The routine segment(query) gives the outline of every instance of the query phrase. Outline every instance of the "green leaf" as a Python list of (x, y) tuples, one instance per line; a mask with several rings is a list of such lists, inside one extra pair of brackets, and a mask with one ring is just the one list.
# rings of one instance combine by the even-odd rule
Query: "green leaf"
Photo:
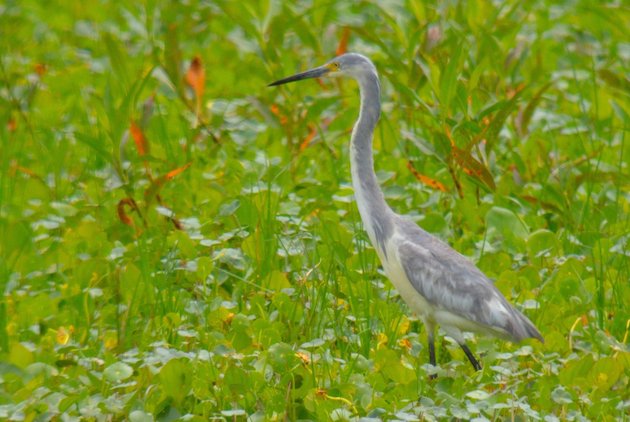
[(526, 226), (522, 221), (515, 213), (508, 209), (496, 206), (495, 206), (490, 209), (486, 215), (486, 223), (489, 229), (493, 229), (505, 236), (514, 236), (525, 239), (528, 234), (528, 230)]
[(439, 96), (444, 115), (450, 115), (450, 104), (456, 90), (458, 80), (465, 57), (464, 51), (466, 51), (466, 47), (462, 44), (460, 44), (451, 48), (452, 54), (446, 67), (440, 78), (440, 92)]
[(154, 420), (153, 416), (150, 414), (139, 410), (135, 410), (129, 413), (129, 420), (132, 422), (153, 422)]
[(289, 367), (295, 364), (298, 360), (294, 350), (289, 344), (285, 343), (277, 343), (269, 347), (267, 357), (268, 355), (268, 360), (271, 365), (276, 371), (281, 372), (285, 370)]
[(404, 385), (408, 384), (416, 380), (416, 374), (414, 370), (402, 364), (400, 356), (394, 351), (390, 349), (384, 349), (384, 348), (377, 351), (374, 359), (377, 370), (384, 374), (386, 377), (399, 384)]
[(177, 94), (182, 95), (183, 88), (182, 87), (183, 76), (181, 68), (182, 64), (182, 54), (180, 48), (178, 36), (178, 28), (176, 24), (170, 23), (164, 32), (165, 41), (164, 54), (164, 67), (169, 78), (173, 88)]
[(624, 367), (618, 359), (614, 357), (602, 357), (594, 363), (588, 375), (589, 384), (596, 387), (601, 390), (601, 392), (606, 393), (618, 380), (624, 372)]
[(125, 363), (123, 362), (116, 362), (105, 369), (103, 373), (104, 377), (111, 382), (118, 383), (132, 376), (133, 372), (133, 368)]
[(107, 50), (111, 66), (117, 78), (121, 80), (123, 86), (125, 87), (129, 85), (129, 75), (127, 67), (128, 59), (123, 52), (117, 40), (110, 34), (106, 34), (101, 38)]
[(519, 129), (521, 134), (526, 134), (528, 131), (528, 127), (534, 112), (542, 100), (542, 96), (547, 89), (553, 85), (551, 83), (547, 83), (537, 91), (527, 105), (525, 109), (519, 117), (518, 124)]
[(162, 388), (165, 394), (170, 397), (173, 398), (176, 403), (180, 404), (189, 393), (192, 385), (193, 372), (193, 368), (190, 361), (187, 359), (172, 359), (162, 367), (159, 373), (159, 377)]
[(488, 150), (491, 150), (494, 146), (494, 144), (498, 139), (499, 134), (507, 119), (514, 110), (515, 110), (521, 95), (523, 91), (521, 90), (514, 95), (509, 101), (499, 103), (501, 106), (498, 111), (493, 117), (485, 132), (483, 134), (487, 143)]
[(489, 396), (490, 398), (490, 394), (485, 391), (481, 390), (474, 390), (467, 393), (466, 392), (466, 396), (476, 400), (486, 400)]
[(230, 248), (226, 248), (216, 251), (213, 255), (213, 259), (228, 265), (233, 268), (239, 270), (245, 270), (245, 258), (242, 251), (240, 249)]
[(562, 386), (557, 386), (553, 391), (551, 395), (552, 400), (557, 403), (560, 404), (569, 404), (573, 402), (573, 399), (570, 393), (566, 391), (566, 389)]
[(558, 241), (554, 233), (545, 229), (539, 229), (530, 234), (527, 240), (528, 253), (531, 259), (557, 252), (558, 246)]
[(233, 393), (240, 393), (251, 392), (251, 381), (249, 376), (247, 372), (241, 368), (231, 365), (226, 371), (223, 380), (224, 382)]
[(286, 274), (280, 271), (274, 270), (270, 275), (269, 281), (268, 288), (275, 291), (278, 291), (285, 288), (290, 288), (292, 286), (288, 279)]
[(13, 364), (21, 368), (25, 368), (33, 363), (34, 357), (32, 351), (21, 343), (15, 342), (10, 345), (10, 352), (8, 357), (8, 361)]

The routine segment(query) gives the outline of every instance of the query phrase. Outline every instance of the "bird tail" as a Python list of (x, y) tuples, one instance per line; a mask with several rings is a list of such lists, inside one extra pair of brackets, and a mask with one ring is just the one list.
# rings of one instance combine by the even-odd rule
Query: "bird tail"
[(544, 339), (536, 327), (526, 316), (516, 309), (513, 309), (516, 318), (516, 322), (513, 326), (512, 334), (515, 340), (519, 342), (527, 338), (534, 338), (538, 340), (542, 343), (544, 343)]

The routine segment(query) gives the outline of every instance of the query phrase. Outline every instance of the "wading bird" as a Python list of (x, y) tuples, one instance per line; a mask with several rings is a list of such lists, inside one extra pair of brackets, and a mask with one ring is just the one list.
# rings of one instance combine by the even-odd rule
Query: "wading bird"
[(541, 334), (529, 319), (511, 305), (493, 283), (470, 261), (445, 243), (423, 230), (409, 219), (395, 213), (386, 202), (375, 175), (372, 153), (373, 132), (381, 113), (379, 78), (375, 67), (369, 59), (359, 54), (349, 53), (335, 58), (322, 66), (273, 82), (268, 86), (275, 86), (305, 79), (328, 76), (353, 78), (358, 82), (361, 102), (359, 116), (352, 133), (350, 149), (352, 182), (359, 211), (366, 231), (379, 257), (386, 274), (410, 308), (422, 319), (427, 330), (430, 364), (436, 365), (434, 335), (436, 325), (440, 325), (447, 335), (453, 338), (462, 348), (475, 370), (480, 370), (481, 366), (466, 344), (463, 332), (475, 332), (517, 342), (527, 338), (535, 338), (543, 342)]

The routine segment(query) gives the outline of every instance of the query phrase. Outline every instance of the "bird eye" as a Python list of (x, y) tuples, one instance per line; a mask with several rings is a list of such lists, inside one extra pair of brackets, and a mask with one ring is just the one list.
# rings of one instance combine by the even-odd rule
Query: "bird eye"
[(339, 70), (340, 68), (340, 66), (338, 62), (335, 62), (331, 63), (331, 68), (334, 70)]

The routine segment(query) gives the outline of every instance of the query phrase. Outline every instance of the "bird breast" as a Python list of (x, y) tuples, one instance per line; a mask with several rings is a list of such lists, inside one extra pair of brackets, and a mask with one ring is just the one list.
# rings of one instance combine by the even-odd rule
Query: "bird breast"
[(427, 324), (434, 322), (435, 309), (416, 289), (409, 280), (404, 269), (398, 253), (398, 246), (403, 239), (395, 234), (385, 243), (385, 250), (380, 252), (377, 247), (377, 253), (380, 259), (385, 273), (409, 307), (414, 312)]

